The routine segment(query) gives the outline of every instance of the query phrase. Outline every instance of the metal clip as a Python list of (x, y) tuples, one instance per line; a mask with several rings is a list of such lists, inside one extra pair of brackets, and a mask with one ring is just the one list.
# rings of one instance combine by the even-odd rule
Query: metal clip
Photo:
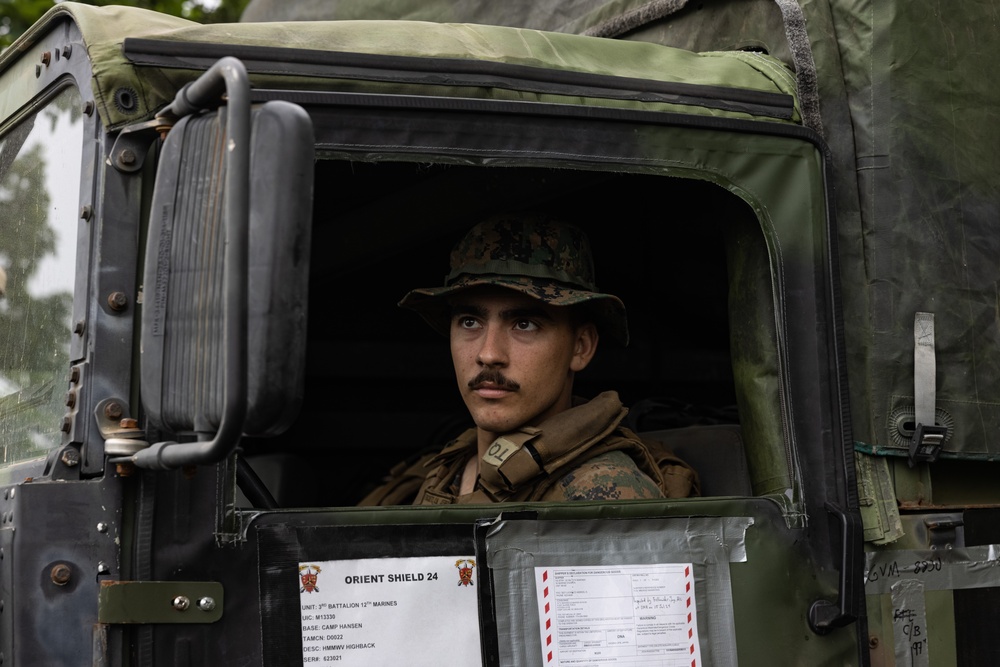
[(909, 448), (909, 467), (913, 467), (919, 462), (927, 462), (932, 463), (936, 461), (940, 453), (947, 431), (947, 427), (938, 425), (926, 425), (917, 423)]

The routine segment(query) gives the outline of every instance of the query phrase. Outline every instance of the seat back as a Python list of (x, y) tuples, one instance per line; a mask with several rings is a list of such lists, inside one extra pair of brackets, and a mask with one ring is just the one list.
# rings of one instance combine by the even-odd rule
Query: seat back
[(702, 496), (751, 496), (752, 492), (748, 468), (739, 425), (724, 424), (720, 425), (698, 425), (679, 428), (643, 432), (639, 434), (643, 439), (659, 441), (669, 447), (674, 453), (693, 467), (699, 473)]

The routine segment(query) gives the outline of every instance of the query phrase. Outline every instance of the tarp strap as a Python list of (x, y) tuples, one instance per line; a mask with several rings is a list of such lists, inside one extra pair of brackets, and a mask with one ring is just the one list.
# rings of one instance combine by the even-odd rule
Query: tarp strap
[(818, 76), (805, 19), (802, 8), (797, 0), (776, 0), (783, 17), (785, 32), (791, 51), (794, 67), (803, 123), (807, 127), (816, 131), (820, 136), (824, 135), (819, 99)]
[(911, 467), (922, 461), (932, 462), (936, 460), (941, 450), (947, 428), (937, 426), (935, 409), (936, 393), (936, 369), (934, 327), (934, 313), (916, 312), (914, 320), (914, 372), (915, 428), (909, 451), (909, 463)]
[(904, 535), (892, 476), (889, 469), (889, 462), (886, 457), (857, 452), (855, 458), (860, 509), (863, 523), (865, 541), (879, 545), (889, 544), (899, 539)]

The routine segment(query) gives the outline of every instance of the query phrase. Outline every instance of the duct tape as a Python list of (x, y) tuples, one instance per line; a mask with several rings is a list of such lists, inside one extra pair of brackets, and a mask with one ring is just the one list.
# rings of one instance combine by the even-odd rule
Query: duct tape
[(703, 664), (737, 666), (735, 625), (729, 563), (747, 561), (745, 542), (746, 530), (754, 523), (751, 517), (709, 517), (564, 521), (507, 520), (501, 518), (487, 529), (485, 543), (494, 587), (498, 636), (511, 639), (499, 647), (501, 664), (517, 667), (533, 667), (542, 664), (539, 608), (535, 582), (535, 568), (654, 565), (668, 563), (691, 563), (693, 571), (698, 636), (712, 638), (699, 646)]
[(947, 590), (992, 587), (1000, 586), (1000, 545), (985, 545), (957, 549), (880, 551), (866, 553), (865, 590), (868, 595), (890, 593), (893, 584), (903, 580), (915, 580), (920, 582), (925, 590)]
[(895, 667), (929, 667), (929, 649), (927, 635), (927, 626), (923, 583), (915, 579), (904, 579), (891, 584), (891, 596), (893, 612), (893, 626)]

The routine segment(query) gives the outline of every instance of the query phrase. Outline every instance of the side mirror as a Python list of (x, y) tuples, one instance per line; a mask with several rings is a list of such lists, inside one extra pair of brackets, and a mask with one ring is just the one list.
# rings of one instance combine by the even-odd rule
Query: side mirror
[[(268, 436), (284, 431), (297, 414), (303, 395), (314, 151), (312, 123), (304, 109), (286, 102), (269, 102), (250, 111), (247, 76), (240, 61), (225, 57), (197, 81), (180, 91), (168, 111), (181, 118), (170, 131), (162, 147), (152, 202), (145, 263), (141, 343), (141, 399), (151, 427), (195, 442), (159, 442), (130, 457), (138, 467), (162, 469), (220, 461), (231, 453), (242, 435)], [(227, 105), (215, 112), (196, 113), (220, 100), (224, 82)]]

